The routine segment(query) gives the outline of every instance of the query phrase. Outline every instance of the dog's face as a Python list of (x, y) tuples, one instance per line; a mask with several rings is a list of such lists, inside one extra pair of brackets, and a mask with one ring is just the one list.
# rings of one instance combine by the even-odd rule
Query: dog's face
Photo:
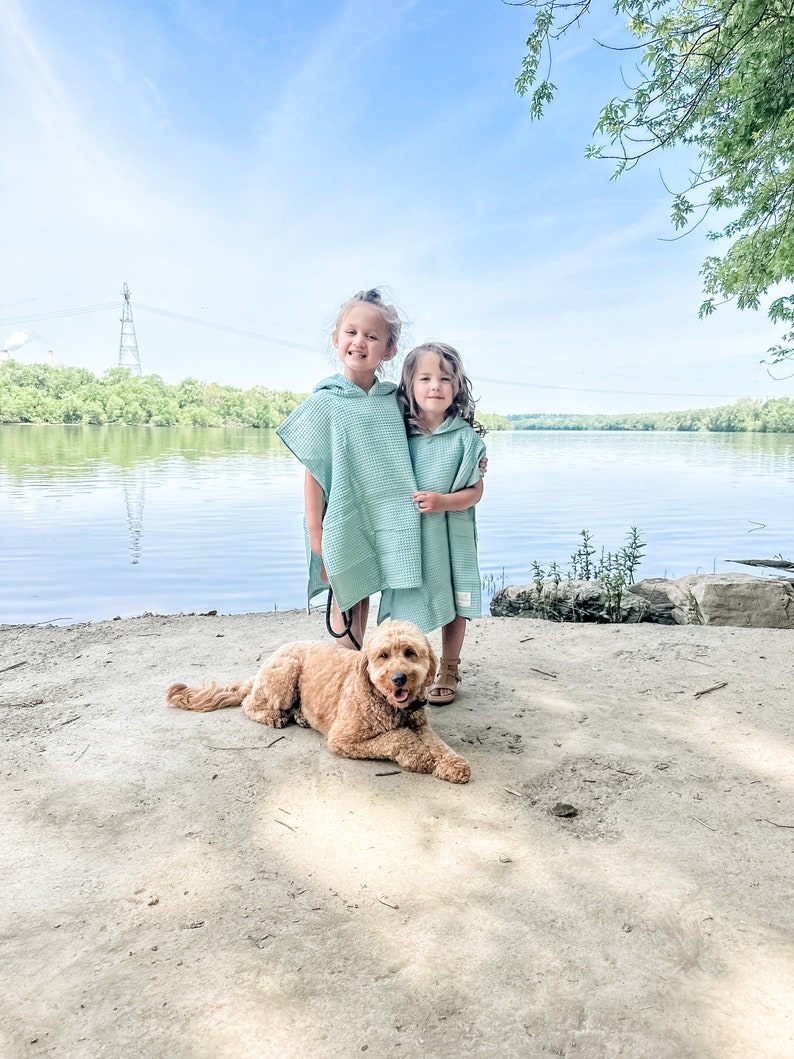
[(397, 708), (405, 708), (418, 700), (424, 699), (424, 690), (434, 679), (438, 663), (428, 640), (417, 627), (407, 622), (386, 621), (365, 641), (361, 654), (361, 667), (365, 669), (370, 682), (389, 703)]

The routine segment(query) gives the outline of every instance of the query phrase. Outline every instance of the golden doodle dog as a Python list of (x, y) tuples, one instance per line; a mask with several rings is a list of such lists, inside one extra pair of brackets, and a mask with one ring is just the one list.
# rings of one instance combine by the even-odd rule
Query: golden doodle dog
[(413, 624), (387, 620), (366, 639), (360, 653), (328, 643), (294, 642), (282, 646), (267, 660), (254, 678), (224, 687), (209, 681), (197, 689), (174, 683), (166, 694), (167, 701), (176, 708), (205, 712), (240, 704), (246, 717), (277, 729), (292, 721), (323, 733), (332, 752), (344, 757), (393, 760), (409, 771), (431, 774), (456, 784), (469, 782), (470, 766), (431, 730), (425, 711), (425, 688), (433, 682), (438, 662), (427, 639)]

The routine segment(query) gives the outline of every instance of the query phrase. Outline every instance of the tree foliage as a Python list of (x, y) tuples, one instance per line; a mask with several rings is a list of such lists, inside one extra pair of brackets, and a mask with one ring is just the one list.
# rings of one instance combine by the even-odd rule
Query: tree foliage
[(303, 399), (303, 395), (257, 387), (242, 390), (187, 378), (176, 385), (166, 384), (158, 375), (132, 376), (126, 367), (113, 367), (99, 377), (84, 369), (68, 367), (55, 368), (44, 364), (24, 365), (11, 360), (0, 365), (0, 423), (70, 423), (172, 426), (217, 426), (240, 425), (274, 429)]
[(482, 413), (478, 411), (476, 414), (477, 421), (489, 432), (508, 430), (512, 430), (514, 425), (504, 416), (494, 413)]
[[(772, 363), (794, 357), (794, 294), (789, 286), (794, 278), (794, 0), (613, 0), (613, 8), (639, 43), (619, 52), (631, 54), (635, 68), (624, 98), (610, 100), (602, 109), (594, 131), (601, 141), (587, 147), (587, 156), (614, 159), (617, 176), (654, 151), (678, 145), (694, 148), (700, 161), (685, 190), (673, 194), (672, 223), (681, 230), (706, 215), (721, 214), (721, 227), (708, 232), (711, 241), (729, 240), (726, 252), (707, 256), (702, 269), (705, 296), (700, 309), (701, 316), (712, 314), (720, 300), (734, 301), (742, 309), (758, 309), (765, 294), (774, 293), (767, 310), (772, 322), (784, 328), (780, 343), (768, 350)], [(534, 22), (516, 89), (522, 96), (529, 94), (531, 115), (539, 118), (556, 90), (548, 74), (541, 74), (541, 63), (556, 41), (588, 14), (592, 0), (527, 0), (516, 5), (534, 8)]]

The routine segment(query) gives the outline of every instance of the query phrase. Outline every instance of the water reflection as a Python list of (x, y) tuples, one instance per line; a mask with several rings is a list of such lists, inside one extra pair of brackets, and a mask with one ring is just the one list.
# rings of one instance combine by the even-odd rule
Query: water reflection
[(76, 424), (54, 425), (0, 425), (0, 470), (12, 480), (50, 478), (77, 479), (95, 474), (99, 465), (120, 469), (131, 469), (143, 464), (161, 465), (172, 459), (188, 462), (221, 459), (237, 456), (289, 462), (292, 458), (273, 431), (250, 428), (215, 429), (182, 427), (108, 426), (91, 427)]
[(140, 561), (142, 553), (143, 523), (145, 496), (145, 476), (142, 471), (131, 477), (126, 473), (122, 478), (122, 487), (126, 506), (129, 541), (130, 559), (131, 564), (135, 565)]

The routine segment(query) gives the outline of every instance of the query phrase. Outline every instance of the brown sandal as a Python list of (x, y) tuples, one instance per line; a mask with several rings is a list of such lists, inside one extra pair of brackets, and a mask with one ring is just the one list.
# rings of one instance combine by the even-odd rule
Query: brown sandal
[[(439, 667), (439, 671), (428, 693), (428, 700), (431, 705), (442, 706), (451, 703), (455, 698), (457, 686), (461, 679), (458, 667), (460, 662), (460, 658), (451, 660), (442, 658)], [(438, 694), (441, 692), (448, 692), (448, 694)]]

